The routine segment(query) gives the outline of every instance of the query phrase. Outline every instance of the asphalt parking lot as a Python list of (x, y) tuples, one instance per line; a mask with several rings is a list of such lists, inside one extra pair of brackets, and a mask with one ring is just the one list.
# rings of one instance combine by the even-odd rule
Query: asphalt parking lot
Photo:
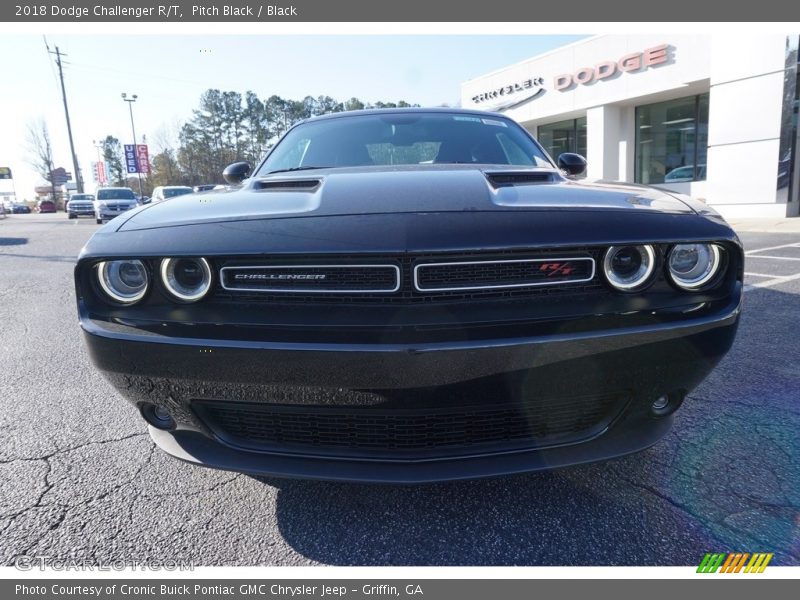
[(371, 486), (260, 479), (185, 465), (155, 450), (138, 415), (90, 365), (77, 324), (72, 279), (75, 256), (96, 227), (93, 220), (70, 221), (62, 212), (56, 215), (12, 215), (0, 223), (0, 562), (11, 565), (19, 554), (105, 561), (115, 559), (183, 560), (199, 565), (678, 565), (698, 564), (706, 551), (775, 552), (772, 564), (800, 565), (800, 352), (800, 234), (741, 233), (748, 252), (745, 310), (735, 347), (710, 377), (686, 400), (668, 437), (646, 452), (605, 463), (510, 478), (414, 487)]

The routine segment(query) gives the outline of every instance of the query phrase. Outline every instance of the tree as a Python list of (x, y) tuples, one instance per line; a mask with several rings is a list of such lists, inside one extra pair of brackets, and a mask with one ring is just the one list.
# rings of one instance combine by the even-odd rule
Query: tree
[(317, 99), (317, 110), (319, 115), (344, 111), (344, 104), (329, 96), (319, 96)]
[(243, 157), (246, 160), (252, 165), (258, 162), (265, 153), (270, 136), (265, 105), (253, 91), (247, 91), (244, 98), (244, 104), (243, 111), (245, 134), (246, 139)]
[[(139, 191), (139, 178), (137, 174), (126, 175), (125, 183), (122, 183), (123, 187), (128, 187), (135, 191), (138, 195)], [(152, 178), (143, 176), (141, 180), (142, 186), (142, 196), (152, 196), (152, 194), (154, 187), (152, 183)]]
[(172, 137), (165, 127), (161, 127), (153, 137), (153, 146), (154, 153), (151, 159), (151, 168), (148, 183), (151, 187), (180, 184), (184, 183), (182, 173), (177, 158), (177, 152)]
[(103, 159), (107, 165), (109, 182), (110, 181), (117, 186), (126, 186), (127, 170), (125, 166), (123, 149), (119, 139), (113, 136), (109, 135), (102, 141), (102, 147)]
[(29, 162), (39, 175), (49, 183), (51, 198), (55, 204), (56, 198), (55, 187), (53, 180), (53, 174), (54, 166), (52, 148), (48, 128), (43, 118), (38, 120), (29, 122), (27, 128), (26, 140), (28, 145), (28, 149), (30, 153)]
[(365, 104), (357, 98), (353, 97), (344, 103), (344, 110), (346, 111), (361, 110), (365, 108)]
[[(365, 103), (354, 97), (343, 103), (329, 96), (306, 96), (301, 100), (285, 99), (275, 94), (263, 100), (253, 91), (239, 92), (208, 89), (201, 95), (198, 108), (194, 110), (189, 120), (175, 126), (176, 142), (168, 141), (158, 133), (152, 159), (152, 171), (148, 180), (151, 185), (181, 184), (190, 185), (218, 182), (225, 167), (230, 163), (245, 160), (255, 166), (286, 131), (299, 121), (323, 114), (366, 108)], [(376, 102), (373, 107), (407, 107), (412, 105), (402, 100), (396, 103)]]

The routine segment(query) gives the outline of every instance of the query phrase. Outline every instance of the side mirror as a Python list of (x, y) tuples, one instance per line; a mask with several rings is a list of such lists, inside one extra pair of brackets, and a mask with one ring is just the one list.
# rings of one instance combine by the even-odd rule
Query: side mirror
[(586, 159), (581, 155), (574, 153), (563, 153), (558, 156), (557, 162), (558, 167), (570, 175), (579, 175), (585, 172), (587, 164)]
[(223, 170), (223, 177), (227, 183), (235, 185), (240, 183), (248, 177), (252, 168), (248, 162), (237, 162), (229, 165)]

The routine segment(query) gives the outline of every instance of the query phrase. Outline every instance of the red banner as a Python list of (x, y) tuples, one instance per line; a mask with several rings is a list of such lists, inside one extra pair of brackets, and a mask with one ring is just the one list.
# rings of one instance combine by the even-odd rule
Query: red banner
[(138, 167), (139, 173), (149, 174), (150, 170), (149, 161), (148, 146), (144, 144), (140, 144), (136, 146), (136, 156)]

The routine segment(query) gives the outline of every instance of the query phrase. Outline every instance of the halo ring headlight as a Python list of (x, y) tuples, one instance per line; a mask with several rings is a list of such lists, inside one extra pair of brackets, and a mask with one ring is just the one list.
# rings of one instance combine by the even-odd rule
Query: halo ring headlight
[(631, 291), (641, 287), (649, 281), (655, 269), (656, 255), (652, 245), (640, 245), (612, 246), (606, 251), (603, 261), (603, 271), (608, 282), (617, 289), (623, 291)]
[(718, 273), (722, 261), (720, 248), (716, 244), (694, 243), (692, 244), (678, 244), (672, 247), (668, 254), (667, 265), (670, 277), (675, 284), (681, 288), (692, 291), (700, 289), (710, 282)]
[(97, 280), (102, 290), (108, 298), (119, 304), (129, 305), (139, 302), (146, 295), (149, 285), (149, 278), (146, 267), (142, 261), (133, 259), (134, 260), (118, 260), (101, 262), (97, 264)]
[(184, 302), (195, 302), (203, 298), (211, 290), (212, 280), (212, 274), (210, 266), (205, 258), (167, 258), (162, 260), (160, 268), (161, 280), (167, 291), (175, 298)]

